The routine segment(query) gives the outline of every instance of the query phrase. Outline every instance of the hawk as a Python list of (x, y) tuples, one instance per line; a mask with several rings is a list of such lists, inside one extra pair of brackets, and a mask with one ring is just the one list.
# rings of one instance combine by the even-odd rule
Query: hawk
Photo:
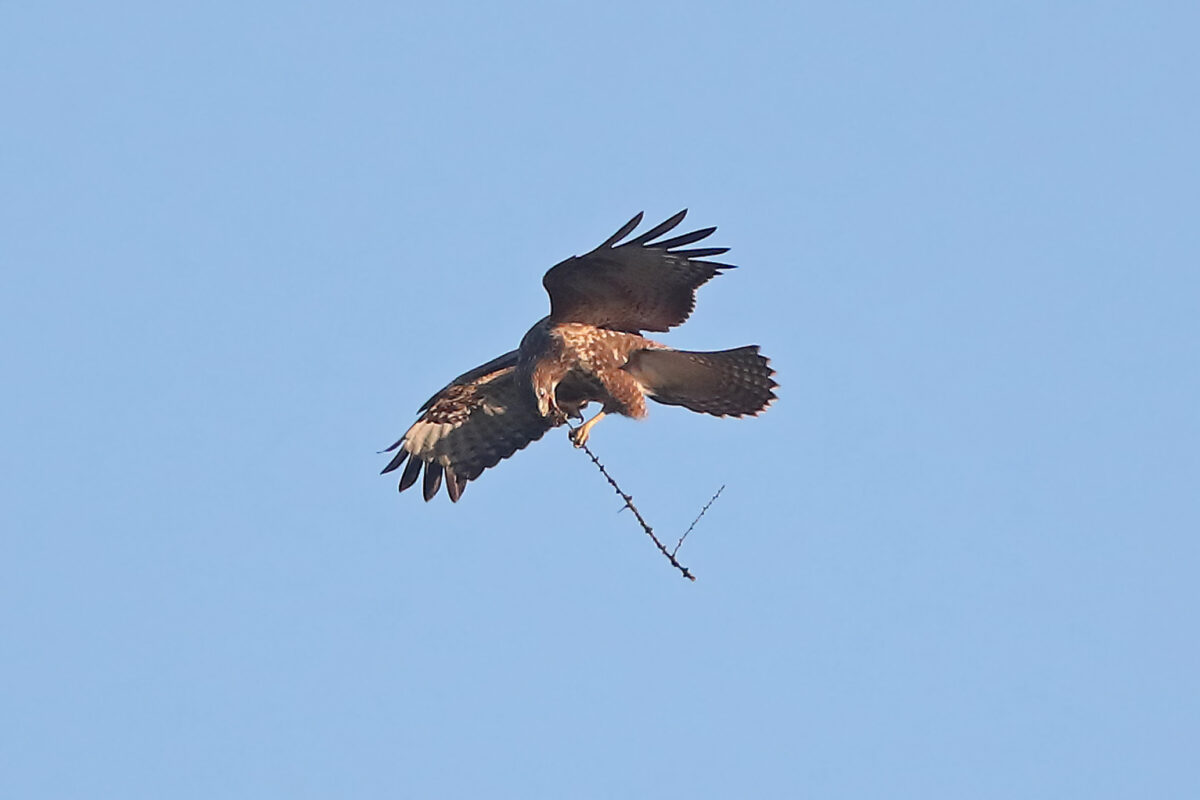
[(590, 253), (564, 260), (547, 271), (542, 281), (550, 299), (550, 314), (532, 326), (516, 348), (454, 379), (419, 408), (420, 417), (387, 452), (396, 452), (381, 474), (404, 468), (398, 485), (401, 492), (415, 483), (424, 467), (422, 486), (426, 502), (435, 496), (444, 480), (450, 500), (457, 503), (468, 482), (571, 418), (582, 420), (584, 407), (595, 401), (601, 410), (569, 433), (576, 446), (583, 446), (597, 422), (613, 412), (638, 419), (647, 416), (646, 398), (717, 416), (757, 415), (775, 399), (773, 371), (757, 345), (710, 352), (676, 350), (642, 336), (642, 331), (663, 332), (684, 322), (694, 309), (697, 288), (732, 265), (704, 260), (727, 252), (729, 248), (707, 247), (683, 249), (710, 236), (716, 229), (711, 227), (660, 240), (685, 218), (686, 209), (632, 239), (623, 241), (642, 221), (641, 212)]

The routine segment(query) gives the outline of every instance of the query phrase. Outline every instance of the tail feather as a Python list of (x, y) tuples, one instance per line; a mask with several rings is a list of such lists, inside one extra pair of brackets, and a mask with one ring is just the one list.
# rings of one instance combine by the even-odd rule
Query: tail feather
[(703, 352), (662, 349), (641, 350), (632, 354), (624, 368), (644, 387), (647, 395), (659, 403), (683, 406), (693, 411), (722, 416), (754, 415), (765, 409), (776, 397), (772, 390), (778, 385), (772, 378), (774, 374), (766, 357), (761, 356), (757, 344), (723, 351)]

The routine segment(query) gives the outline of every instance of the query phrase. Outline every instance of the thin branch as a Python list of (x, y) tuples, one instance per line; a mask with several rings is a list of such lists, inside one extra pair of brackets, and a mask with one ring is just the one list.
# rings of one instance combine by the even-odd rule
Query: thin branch
[(668, 551), (660, 541), (634, 504), (632, 496), (624, 492), (589, 448), (584, 443), (581, 448), (591, 459), (608, 482), (625, 503), (625, 507), (630, 509), (645, 532), (652, 540), (655, 545), (674, 567), (680, 571), (685, 578), (695, 582), (695, 576), (684, 566), (678, 562), (675, 556), (679, 546), (677, 545), (674, 551)]
[(679, 539), (671, 553), (672, 557), (676, 554), (682, 545), (684, 541), (707, 511), (719, 496), (726, 486), (723, 484), (704, 506), (699, 513)]

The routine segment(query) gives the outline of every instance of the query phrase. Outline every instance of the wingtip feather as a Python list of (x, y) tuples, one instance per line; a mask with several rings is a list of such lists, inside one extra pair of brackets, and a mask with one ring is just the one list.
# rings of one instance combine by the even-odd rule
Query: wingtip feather
[(414, 484), (424, 463), (420, 458), (414, 457), (408, 461), (398, 486), (398, 491), (402, 492)]
[(430, 501), (436, 494), (441, 485), (442, 481), (443, 469), (442, 465), (435, 461), (431, 461), (426, 463), (422, 489), (425, 502)]
[(626, 245), (635, 246), (644, 246), (655, 238), (670, 231), (680, 224), (687, 214), (687, 209), (685, 208), (663, 222), (657, 225), (626, 243)]
[(453, 503), (457, 502), (461, 494), (461, 486), (455, 473), (452, 467), (446, 465), (444, 472), (448, 496)]
[(653, 246), (657, 248), (668, 249), (679, 247), (696, 242), (708, 237), (718, 229), (714, 226), (675, 236), (669, 239), (654, 243)]
[(399, 468), (408, 457), (410, 453), (405, 449), (401, 449), (382, 470), (380, 474), (386, 474)]
[(641, 222), (645, 213), (640, 211), (597, 248), (597, 250), (603, 249), (615, 246), (618, 242), (634, 230)]

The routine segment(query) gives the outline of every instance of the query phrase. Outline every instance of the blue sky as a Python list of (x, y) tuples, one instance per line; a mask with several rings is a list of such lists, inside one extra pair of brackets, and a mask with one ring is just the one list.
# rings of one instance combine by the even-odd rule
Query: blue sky
[[(1200, 192), (1197, 12), (1185, 3), (807, 4), (84, 4), (0, 4), (0, 411), (6, 444), (0, 452), (0, 794), (6, 797), (1199, 797), (1200, 644), (1196, 631), (1200, 457)], [(539, 279), (554, 262), (593, 247), (640, 209), (654, 222), (686, 206), (740, 267), (702, 288), (695, 316), (663, 340), (693, 350), (759, 343), (778, 369), (780, 401), (755, 421), (718, 420), (656, 405), (647, 421), (605, 420), (591, 443), (664, 537), (676, 537), (720, 484), (728, 486), (680, 553), (700, 579), (692, 585), (670, 570), (584, 457), (557, 431), (474, 483), (458, 505), (398, 493), (377, 452), (405, 430), (422, 400), (452, 376), (511, 348), (548, 306)]]

